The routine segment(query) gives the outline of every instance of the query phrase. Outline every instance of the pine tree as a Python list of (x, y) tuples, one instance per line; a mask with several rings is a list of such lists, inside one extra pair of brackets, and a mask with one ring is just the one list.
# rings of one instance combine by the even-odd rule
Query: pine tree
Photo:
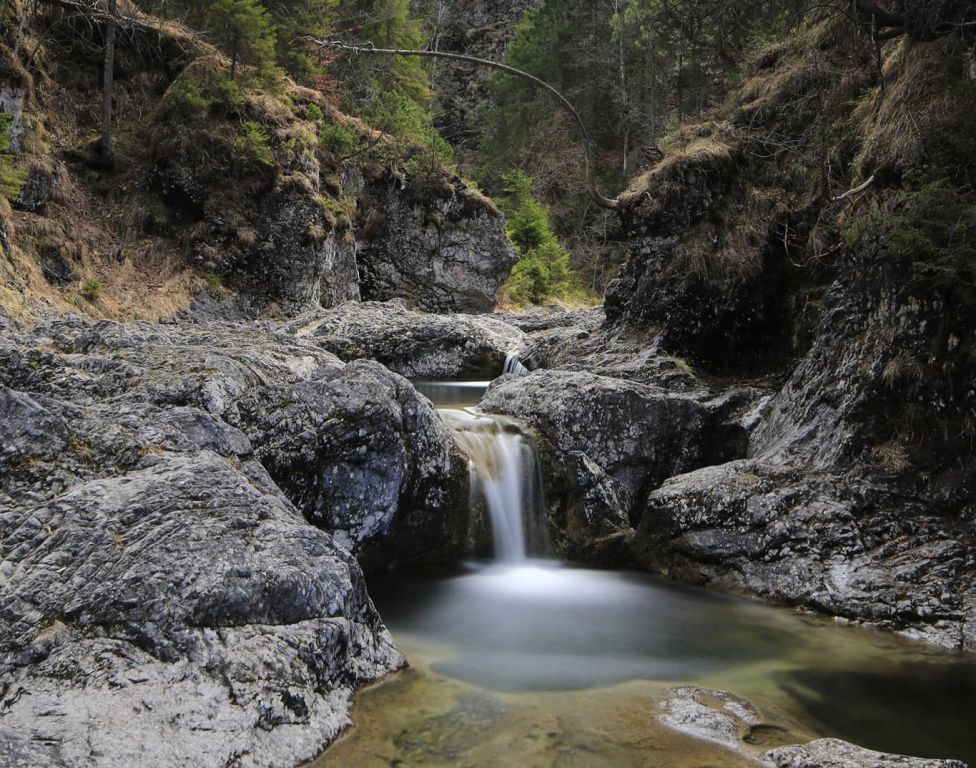
[(274, 68), (276, 37), (270, 14), (257, 0), (216, 0), (210, 7), (206, 17), (207, 26), (231, 58), (231, 78), (236, 79), (238, 63), (254, 66), (260, 74), (269, 74)]

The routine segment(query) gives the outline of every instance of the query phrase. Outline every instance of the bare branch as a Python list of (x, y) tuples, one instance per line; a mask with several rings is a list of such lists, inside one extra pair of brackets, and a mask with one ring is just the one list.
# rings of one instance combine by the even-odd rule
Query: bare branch
[(840, 195), (831, 197), (831, 202), (841, 202), (865, 191), (875, 182), (876, 178), (873, 174), (870, 178), (858, 186)]
[(440, 58), (466, 62), (499, 70), (528, 81), (552, 94), (574, 119), (582, 135), (584, 157), (586, 168), (586, 190), (594, 202), (603, 209), (616, 210), (621, 207), (619, 199), (610, 199), (600, 193), (597, 185), (592, 154), (592, 143), (586, 126), (579, 114), (565, 96), (552, 86), (539, 78), (508, 65), (464, 54), (425, 50), (393, 49), (376, 48), (371, 42), (353, 45), (340, 41), (328, 41), (306, 38), (314, 44), (326, 49), (352, 53), (410, 57)]

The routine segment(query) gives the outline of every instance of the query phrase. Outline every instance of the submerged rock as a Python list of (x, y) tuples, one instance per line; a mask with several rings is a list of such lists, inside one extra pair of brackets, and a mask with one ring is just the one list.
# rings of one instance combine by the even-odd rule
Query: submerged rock
[(686, 686), (674, 689), (670, 697), (660, 704), (656, 717), (658, 721), (670, 728), (695, 738), (716, 743), (734, 751), (754, 756), (760, 764), (769, 768), (966, 768), (966, 764), (956, 760), (926, 759), (876, 752), (836, 739), (820, 739), (805, 745), (784, 746), (758, 754), (758, 745), (783, 739), (782, 729), (765, 722), (763, 716), (749, 701), (725, 691)]
[(510, 353), (521, 354), (527, 346), (527, 338), (519, 329), (491, 316), (435, 315), (412, 311), (399, 302), (350, 302), (331, 310), (302, 316), (287, 327), (344, 360), (373, 359), (402, 375), (413, 378), (493, 378), (501, 373), (506, 357)]

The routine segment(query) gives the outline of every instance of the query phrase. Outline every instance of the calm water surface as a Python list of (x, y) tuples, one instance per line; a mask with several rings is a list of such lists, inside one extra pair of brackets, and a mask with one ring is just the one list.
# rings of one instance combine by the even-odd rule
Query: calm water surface
[(360, 696), (356, 730), (321, 760), (320, 765), (429, 765), (736, 766), (730, 753), (665, 732), (653, 720), (654, 707), (676, 683), (692, 683), (729, 690), (755, 701), (775, 725), (769, 746), (831, 735), (880, 750), (934, 757), (954, 757), (976, 763), (976, 665), (971, 660), (922, 647), (892, 635), (845, 626), (761, 604), (658, 581), (644, 575), (584, 570), (535, 561), (517, 566), (471, 564), (454, 571), (421, 570), (372, 579), (371, 592), (393, 635), (416, 669)]

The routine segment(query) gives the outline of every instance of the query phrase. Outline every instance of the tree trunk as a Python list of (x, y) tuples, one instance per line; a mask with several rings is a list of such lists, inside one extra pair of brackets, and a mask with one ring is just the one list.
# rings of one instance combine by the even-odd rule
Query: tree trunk
[(14, 57), (17, 57), (23, 37), (26, 20), (28, 12), (28, 2), (25, 0), (21, 10), (21, 16), (19, 21), (17, 34), (13, 53)]
[(108, 10), (110, 18), (107, 24), (104, 51), (102, 106), (101, 135), (99, 146), (100, 152), (105, 159), (111, 162), (114, 158), (114, 153), (112, 133), (112, 113), (114, 90), (114, 71), (115, 47), (117, 28), (116, 20), (117, 10), (117, 0), (107, 0)]

